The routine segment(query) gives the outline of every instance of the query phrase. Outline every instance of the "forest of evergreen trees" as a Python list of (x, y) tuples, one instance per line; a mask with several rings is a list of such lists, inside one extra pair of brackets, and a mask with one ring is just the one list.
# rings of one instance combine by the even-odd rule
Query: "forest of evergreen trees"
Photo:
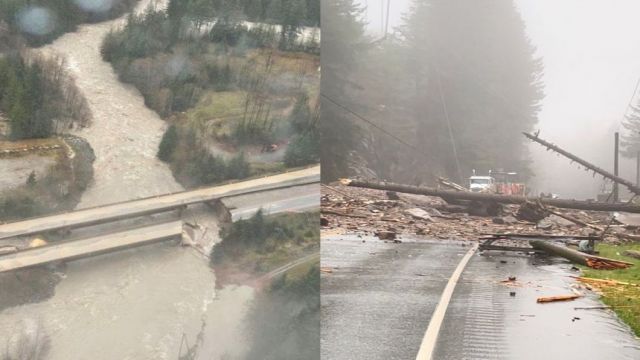
[(10, 128), (10, 139), (45, 138), (55, 133), (62, 133), (74, 124), (85, 125), (90, 119), (91, 115), (86, 101), (64, 70), (64, 64), (62, 60), (54, 57), (44, 58), (16, 54), (0, 57), (0, 111), (9, 120)]
[(174, 2), (174, 4), (184, 9), (184, 12), (194, 18), (211, 17), (215, 16), (229, 19), (230, 18), (255, 22), (278, 24), (295, 27), (302, 26), (319, 26), (320, 22), (320, 0), (184, 0), (186, 1)]
[[(526, 147), (520, 131), (531, 131), (536, 123), (539, 104), (543, 96), (539, 79), (542, 73), (542, 67), (525, 33), (525, 27), (513, 1), (483, 2), (468, 0), (439, 0), (415, 1), (396, 31), (385, 40), (374, 42), (365, 35), (361, 10), (354, 0), (329, 0), (323, 3), (322, 113), (321, 118), (323, 177), (328, 181), (357, 171), (364, 175), (413, 183), (433, 180), (434, 176), (445, 176), (464, 183), (473, 169), (483, 172), (500, 168), (530, 176)], [(351, 111), (366, 119), (358, 119)]]
[(48, 43), (65, 33), (75, 31), (78, 25), (83, 23), (103, 21), (117, 17), (132, 9), (138, 0), (115, 0), (102, 2), (98, 1), (91, 2), (87, 1), (61, 0), (1, 0), (0, 5), (0, 24), (7, 24), (14, 34), (19, 34), (25, 38), (31, 46), (38, 46)]
[[(150, 9), (140, 16), (130, 15), (126, 26), (122, 30), (110, 33), (102, 45), (102, 54), (105, 60), (111, 62), (123, 81), (133, 83), (142, 93), (148, 106), (163, 116), (176, 112), (183, 111), (196, 103), (203, 90), (210, 89), (221, 91), (240, 86), (249, 86), (251, 81), (247, 76), (250, 71), (233, 71), (227, 58), (223, 56), (226, 51), (230, 57), (251, 48), (278, 46), (279, 38), (273, 31), (260, 27), (249, 28), (237, 22), (217, 21), (205, 37), (190, 37), (185, 19), (192, 8), (192, 2), (172, 0), (166, 12)], [(168, 57), (178, 48), (187, 49), (185, 62), (191, 66), (183, 66), (177, 74), (164, 72), (172, 58)], [(298, 45), (291, 43), (283, 50), (319, 52), (318, 44)], [(210, 56), (205, 60), (210, 43), (222, 46), (217, 56)]]
[[(316, 54), (320, 51), (317, 42), (299, 42), (297, 30), (306, 22), (303, 12), (298, 14), (295, 23), (285, 35), (268, 26), (249, 27), (241, 22), (242, 16), (233, 15), (228, 11), (233, 2), (224, 2), (189, 0), (185, 1), (171, 0), (166, 10), (147, 9), (143, 14), (129, 16), (124, 27), (110, 33), (103, 42), (101, 50), (103, 58), (111, 63), (121, 80), (133, 84), (143, 95), (146, 104), (164, 118), (183, 113), (197, 105), (202, 96), (211, 92), (246, 92), (243, 118), (225, 139), (216, 139), (237, 146), (252, 144), (270, 144), (276, 141), (276, 136), (292, 136), (285, 160), (286, 166), (299, 166), (319, 161), (319, 148), (318, 133), (315, 128), (318, 110), (313, 113), (309, 106), (309, 98), (304, 89), (288, 89), (298, 83), (284, 79), (280, 84), (270, 80), (273, 51), (287, 52), (295, 56), (296, 52)], [(161, 142), (158, 157), (171, 165), (176, 177), (189, 187), (249, 176), (248, 163), (243, 155), (230, 159), (208, 155), (201, 130), (192, 128), (184, 121), (169, 127)], [(292, 93), (301, 92), (288, 121), (291, 125), (285, 130), (275, 124), (266, 92)], [(252, 50), (266, 50), (265, 56), (254, 56), (251, 62), (246, 60), (246, 53)], [(242, 14), (242, 7), (236, 7)]]

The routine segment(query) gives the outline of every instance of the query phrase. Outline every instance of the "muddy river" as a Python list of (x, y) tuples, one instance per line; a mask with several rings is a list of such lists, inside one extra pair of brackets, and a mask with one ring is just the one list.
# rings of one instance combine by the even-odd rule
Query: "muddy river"
[[(222, 290), (214, 290), (215, 275), (208, 265), (206, 258), (192, 248), (183, 248), (171, 243), (164, 243), (72, 262), (56, 275), (61, 278), (52, 297), (44, 301), (7, 308), (0, 312), (0, 346), (26, 332), (28, 338), (49, 338), (49, 359), (177, 359), (181, 348), (184, 355), (186, 346), (199, 344), (198, 359), (237, 358), (245, 349), (243, 321), (253, 295), (253, 289), (248, 287), (228, 287)], [(122, 24), (123, 18), (112, 21), (81, 26), (77, 32), (64, 35), (40, 51), (57, 53), (66, 59), (68, 67), (88, 101), (93, 114), (93, 123), (88, 127), (77, 131), (76, 135), (86, 138), (95, 151), (95, 180), (83, 195), (77, 208), (81, 208), (181, 190), (167, 166), (156, 159), (155, 154), (166, 123), (144, 105), (143, 98), (136, 89), (120, 82), (109, 64), (102, 61), (99, 50), (102, 39), (112, 27)], [(209, 237), (215, 242), (217, 227), (215, 219), (204, 210), (193, 216), (210, 225)], [(136, 11), (144, 10), (150, 1), (142, 0)]]

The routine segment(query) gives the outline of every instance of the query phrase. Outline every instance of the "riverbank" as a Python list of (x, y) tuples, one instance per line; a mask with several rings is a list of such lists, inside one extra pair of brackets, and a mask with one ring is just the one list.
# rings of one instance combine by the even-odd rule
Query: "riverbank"
[[(1, 159), (0, 161), (14, 160), (24, 154), (31, 155), (38, 154), (50, 159), (50, 166), (37, 172), (29, 165), (25, 165), (29, 173), (21, 185), (8, 188), (0, 192), (0, 222), (13, 221), (31, 217), (72, 210), (79, 202), (83, 193), (90, 184), (93, 178), (93, 163), (96, 158), (90, 144), (84, 139), (70, 134), (44, 140), (32, 140), (9, 142), (2, 148), (8, 151), (13, 150), (19, 152), (8, 159)], [(1, 174), (3, 176), (20, 176), (13, 172)]]
[[(121, 359), (175, 359), (185, 338), (191, 346), (197, 341), (203, 358), (241, 357), (247, 347), (242, 325), (254, 292), (252, 288), (244, 286), (229, 286), (220, 290), (215, 289), (216, 278), (205, 257), (191, 248), (178, 247), (170, 242), (70, 262), (58, 269), (50, 290), (41, 297), (28, 294), (0, 312), (0, 338), (13, 343), (31, 329), (23, 323), (37, 323), (41, 332), (48, 340), (48, 359), (90, 358), (102, 360)], [(65, 34), (49, 45), (37, 50), (45, 55), (52, 54), (62, 56), (80, 91), (86, 98), (93, 116), (90, 126), (73, 130), (73, 134), (85, 138), (95, 151), (94, 179), (82, 196), (76, 208), (83, 208), (183, 190), (167, 166), (156, 158), (159, 143), (167, 124), (146, 106), (137, 89), (120, 82), (109, 64), (102, 61), (99, 49), (106, 34), (126, 21), (126, 16), (113, 21), (79, 26), (76, 32)], [(189, 209), (183, 214), (188, 221), (196, 220), (211, 241), (217, 241), (217, 219), (206, 206)], [(135, 9), (140, 12), (153, 2), (161, 9), (167, 3), (142, 0)], [(74, 230), (75, 236), (90, 236), (94, 228)], [(19, 280), (18, 285), (26, 291), (30, 283)], [(113, 231), (106, 225), (99, 231)]]
[(230, 284), (242, 284), (262, 286), (259, 282), (268, 279), (262, 279), (265, 275), (280, 267), (318, 251), (320, 235), (317, 223), (318, 212), (298, 213), (290, 213), (268, 216), (259, 212), (251, 218), (238, 221), (229, 225), (221, 231), (222, 241), (216, 244), (211, 251), (211, 264), (217, 275), (216, 287), (220, 288)]
[(318, 163), (318, 141), (313, 120), (317, 109), (320, 78), (318, 53), (304, 47), (279, 47), (277, 43), (278, 34), (266, 26), (246, 26), (232, 18), (221, 22), (212, 13), (207, 20), (213, 25), (205, 31), (196, 33), (191, 32), (194, 25), (188, 14), (196, 4), (185, 4), (183, 11), (154, 10), (128, 19), (126, 26), (118, 28), (108, 34), (101, 48), (102, 57), (111, 64), (121, 81), (132, 84), (142, 94), (146, 105), (171, 124), (164, 134), (157, 153), (159, 158), (170, 166), (176, 180), (185, 187), (190, 188), (233, 179), (241, 179), (275, 169)]

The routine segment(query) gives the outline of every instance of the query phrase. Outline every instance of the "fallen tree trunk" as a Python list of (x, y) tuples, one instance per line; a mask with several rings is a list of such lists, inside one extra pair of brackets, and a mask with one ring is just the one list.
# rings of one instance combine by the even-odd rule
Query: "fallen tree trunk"
[(559, 208), (600, 211), (614, 211), (636, 213), (640, 213), (640, 206), (627, 203), (606, 203), (575, 200), (540, 198), (531, 198), (523, 196), (491, 194), (487, 193), (467, 192), (442, 190), (426, 187), (422, 187), (384, 182), (347, 179), (341, 179), (342, 184), (349, 186), (416, 194), (441, 197), (448, 202), (452, 200), (462, 200), (492, 202), (510, 204), (521, 204), (528, 201), (533, 202), (537, 202)]
[(633, 265), (632, 263), (611, 259), (591, 255), (557, 245), (541, 240), (530, 240), (529, 243), (534, 249), (546, 251), (549, 254), (559, 256), (567, 259), (575, 263), (597, 269), (607, 270), (628, 268)]
[(526, 238), (543, 239), (541, 238), (550, 239), (567, 239), (590, 240), (596, 240), (600, 238), (596, 236), (572, 235), (544, 234), (542, 233), (481, 233), (484, 235), (499, 238)]

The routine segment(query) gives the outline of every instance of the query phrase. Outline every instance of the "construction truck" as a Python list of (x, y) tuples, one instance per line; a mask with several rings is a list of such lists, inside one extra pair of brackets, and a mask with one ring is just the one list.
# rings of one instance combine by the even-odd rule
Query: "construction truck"
[(517, 173), (513, 172), (506, 172), (502, 170), (495, 171), (489, 170), (489, 176), (483, 176), (477, 175), (474, 169), (473, 174), (469, 179), (469, 190), (473, 192), (482, 192), (509, 195), (520, 195), (524, 196), (526, 188), (524, 183), (517, 182)]

